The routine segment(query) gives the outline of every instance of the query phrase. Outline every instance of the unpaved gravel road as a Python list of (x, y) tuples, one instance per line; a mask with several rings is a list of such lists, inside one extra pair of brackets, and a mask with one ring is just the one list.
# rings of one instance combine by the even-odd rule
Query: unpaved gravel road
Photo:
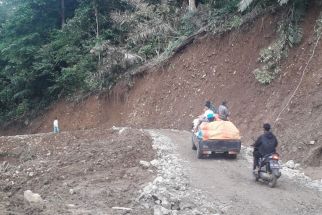
[[(295, 171), (283, 170), (294, 175), (293, 180), (283, 175), (276, 188), (270, 188), (264, 184), (255, 182), (252, 176), (247, 148), (243, 151), (236, 161), (220, 157), (200, 160), (196, 159), (196, 152), (191, 149), (191, 135), (188, 131), (165, 130), (139, 130), (127, 128), (114, 128), (109, 130), (101, 129), (95, 129), (83, 131), (65, 132), (56, 135), (52, 133), (9, 137), (0, 137), (0, 215), (13, 214), (46, 214), (50, 215), (63, 214), (79, 214), (116, 215), (123, 214), (140, 215), (144, 214), (165, 215), (209, 215), (220, 214), (237, 215), (267, 214), (271, 215), (322, 214), (322, 183), (312, 183)], [(44, 204), (31, 204), (24, 199), (24, 190), (31, 190), (41, 195)], [(315, 187), (316, 189), (308, 188), (307, 186)]]
[(306, 187), (302, 184), (290, 179), (286, 176), (282, 176), (275, 188), (270, 188), (263, 183), (255, 182), (251, 173), (251, 165), (245, 157), (245, 153), (241, 153), (236, 160), (229, 160), (222, 157), (217, 157), (200, 160), (196, 159), (196, 152), (191, 149), (191, 134), (185, 131), (157, 130), (159, 134), (169, 137), (176, 145), (176, 151), (178, 158), (184, 160), (186, 165), (186, 169), (192, 188), (203, 191), (206, 196), (220, 208), (220, 214), (271, 214), (291, 214), (306, 214), (315, 215), (322, 214), (322, 192)]

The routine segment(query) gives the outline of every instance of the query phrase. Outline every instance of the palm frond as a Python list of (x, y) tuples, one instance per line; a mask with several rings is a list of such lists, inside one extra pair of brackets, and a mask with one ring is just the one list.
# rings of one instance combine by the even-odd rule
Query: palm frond
[(110, 16), (112, 20), (116, 23), (120, 25), (132, 23), (136, 20), (134, 16), (136, 16), (132, 13), (126, 12), (122, 13), (118, 12), (112, 12)]
[[(241, 0), (239, 4), (239, 11), (242, 12), (246, 10), (254, 0)], [(278, 2), (280, 5), (287, 4), (289, 0), (278, 0)]]
[(145, 23), (141, 23), (137, 26), (137, 30), (129, 35), (129, 40), (130, 40), (135, 44), (149, 40), (150, 38), (157, 37), (164, 37), (164, 35), (174, 35), (178, 33), (176, 31), (170, 24), (162, 22), (158, 22), (153, 25)]
[(279, 4), (282, 5), (288, 3), (289, 0), (278, 0)]
[(242, 12), (246, 10), (253, 1), (254, 0), (241, 0), (239, 4), (239, 11)]

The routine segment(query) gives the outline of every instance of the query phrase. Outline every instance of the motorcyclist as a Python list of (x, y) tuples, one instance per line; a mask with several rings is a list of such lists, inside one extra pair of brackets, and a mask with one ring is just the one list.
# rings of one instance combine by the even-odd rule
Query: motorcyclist
[(264, 156), (269, 154), (276, 153), (276, 147), (278, 146), (278, 142), (276, 137), (275, 136), (271, 131), (271, 125), (267, 123), (266, 122), (263, 126), (264, 130), (264, 134), (263, 134), (260, 136), (258, 138), (252, 146), (254, 147), (253, 156), (254, 157), (253, 170), (255, 172), (257, 167), (259, 166), (259, 159)]

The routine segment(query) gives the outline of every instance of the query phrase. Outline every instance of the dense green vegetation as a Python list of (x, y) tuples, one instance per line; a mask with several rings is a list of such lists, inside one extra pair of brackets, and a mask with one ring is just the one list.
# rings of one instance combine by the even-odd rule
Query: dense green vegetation
[[(242, 16), (251, 12), (253, 8), (264, 8), (270, 5), (283, 5), (293, 11), (302, 11), (309, 0), (281, 0), (277, 1), (269, 0), (263, 1), (255, 0), (251, 1), (229, 0), (196, 0), (197, 11), (189, 11), (186, 1), (180, 0), (161, 1), (157, 0), (0, 0), (0, 122), (22, 118), (27, 115), (32, 115), (60, 97), (108, 89), (127, 71), (152, 59), (163, 59), (171, 55), (173, 49), (188, 37), (206, 26), (209, 31), (217, 33), (215, 29), (223, 26), (228, 30), (240, 26), (243, 22)], [(282, 27), (300, 34), (300, 30), (291, 27), (298, 22), (297, 13), (293, 13), (290, 22)], [(299, 40), (292, 35), (287, 34), (287, 41), (294, 44)]]

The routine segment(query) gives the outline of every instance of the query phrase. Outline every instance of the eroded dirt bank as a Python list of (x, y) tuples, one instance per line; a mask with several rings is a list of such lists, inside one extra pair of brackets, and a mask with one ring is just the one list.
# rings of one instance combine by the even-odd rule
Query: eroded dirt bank
[[(95, 129), (84, 131), (66, 132), (58, 134), (42, 134), (5, 137), (0, 137), (0, 214), (6, 215), (13, 214), (49, 214), (53, 215), (62, 214), (124, 214), (127, 210), (114, 208), (119, 207), (131, 208), (131, 214), (151, 214), (152, 209), (142, 207), (136, 200), (145, 184), (153, 179), (155, 174), (143, 168), (140, 164), (141, 160), (152, 161), (156, 152), (152, 149), (151, 138), (140, 130), (124, 129), (119, 130), (111, 129), (107, 130)], [(39, 202), (28, 202), (24, 196), (25, 190), (30, 190), (34, 193), (39, 193), (43, 201)]]

